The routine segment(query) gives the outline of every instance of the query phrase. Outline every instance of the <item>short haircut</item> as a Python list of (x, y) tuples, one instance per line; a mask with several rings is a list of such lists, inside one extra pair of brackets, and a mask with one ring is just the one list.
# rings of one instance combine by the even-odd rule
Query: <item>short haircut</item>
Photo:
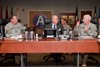
[(16, 15), (12, 15), (11, 17), (10, 15), (10, 20), (13, 19), (14, 16), (16, 16)]
[(92, 18), (91, 17), (89, 14), (87, 14), (83, 16), (83, 21), (84, 19), (85, 18), (91, 21)]

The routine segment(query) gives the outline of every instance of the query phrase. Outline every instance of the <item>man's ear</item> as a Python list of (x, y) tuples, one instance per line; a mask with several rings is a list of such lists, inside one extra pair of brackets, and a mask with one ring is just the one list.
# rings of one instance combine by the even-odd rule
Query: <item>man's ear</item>
[(81, 21), (84, 22), (84, 19)]

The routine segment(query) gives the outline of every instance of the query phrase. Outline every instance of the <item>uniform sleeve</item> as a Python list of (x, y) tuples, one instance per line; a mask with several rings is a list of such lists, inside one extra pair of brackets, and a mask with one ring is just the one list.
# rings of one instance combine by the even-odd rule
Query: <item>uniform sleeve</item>
[(79, 26), (75, 26), (74, 29), (75, 32), (78, 32), (79, 30)]
[(78, 34), (78, 36), (84, 36), (86, 32), (85, 32), (84, 28), (84, 24), (80, 24), (80, 25), (75, 27), (74, 29)]
[(80, 29), (79, 31), (80, 26), (75, 26), (74, 29), (74, 35), (78, 35), (79, 37), (80, 33)]
[(5, 27), (5, 36), (7, 37), (11, 37), (10, 31), (8, 31), (12, 28), (7, 24)]
[(22, 32), (25, 32), (26, 27), (22, 24), (21, 23), (21, 28)]
[(86, 32), (91, 36), (96, 37), (97, 35), (97, 27), (95, 25), (91, 25), (90, 29)]

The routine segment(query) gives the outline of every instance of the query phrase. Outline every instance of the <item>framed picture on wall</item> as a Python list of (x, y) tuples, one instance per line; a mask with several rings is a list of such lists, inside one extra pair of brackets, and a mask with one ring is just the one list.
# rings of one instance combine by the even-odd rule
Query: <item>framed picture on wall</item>
[(53, 10), (28, 10), (28, 26), (31, 27), (35, 27), (33, 26), (40, 28), (44, 27), (42, 26), (44, 22), (44, 19), (47, 18), (51, 18), (52, 14), (53, 14)]
[(92, 15), (92, 11), (81, 11), (81, 17), (82, 19), (84, 15), (89, 14), (91, 17)]
[(75, 24), (76, 18), (76, 13), (60, 13), (60, 17), (63, 19), (65, 19), (69, 22), (67, 22), (69, 26), (71, 26), (73, 29)]

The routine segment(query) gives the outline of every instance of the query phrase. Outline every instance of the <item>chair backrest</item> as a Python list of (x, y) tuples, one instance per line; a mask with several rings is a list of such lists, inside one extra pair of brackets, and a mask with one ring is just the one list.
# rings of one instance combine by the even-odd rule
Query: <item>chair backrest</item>
[(0, 25), (5, 25), (10, 22), (10, 19), (0, 19)]
[(7, 23), (9, 23), (10, 20), (8, 19), (0, 19), (0, 32), (3, 36), (4, 38), (5, 36), (5, 28), (4, 28)]
[[(52, 19), (50, 18), (46, 18), (44, 22), (44, 27), (45, 29), (46, 25), (50, 24), (52, 21)], [(59, 17), (58, 22), (59, 23), (61, 23), (61, 19)]]
[[(91, 23), (95, 24), (97, 27), (98, 29), (98, 22), (96, 18), (92, 18)], [(83, 21), (81, 18), (80, 23), (80, 24), (84, 22)]]
[[(52, 19), (50, 18), (46, 18), (45, 20), (45, 24), (46, 23), (52, 22)], [(58, 23), (61, 23), (61, 18), (59, 18), (58, 21)]]

